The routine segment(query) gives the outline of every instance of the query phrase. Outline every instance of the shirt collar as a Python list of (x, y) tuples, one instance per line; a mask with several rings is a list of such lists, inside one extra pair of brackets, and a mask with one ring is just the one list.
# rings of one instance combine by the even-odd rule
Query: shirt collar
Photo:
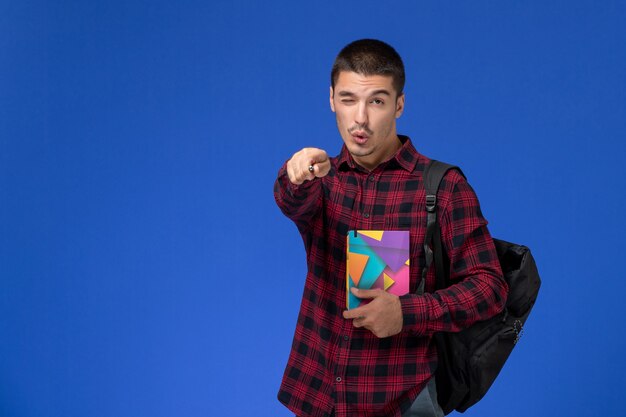
[[(408, 136), (398, 135), (399, 138), (402, 143), (401, 147), (389, 161), (382, 163), (385, 165), (392, 163), (397, 163), (402, 168), (409, 172), (413, 172), (419, 159), (419, 155)], [(361, 169), (357, 163), (356, 163), (344, 144), (338, 157), (337, 164), (339, 170), (352, 170)]]

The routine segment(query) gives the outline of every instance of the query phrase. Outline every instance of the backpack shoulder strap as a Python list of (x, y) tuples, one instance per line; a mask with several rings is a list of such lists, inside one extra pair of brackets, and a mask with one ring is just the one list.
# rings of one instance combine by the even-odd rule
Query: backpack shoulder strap
[(439, 187), (442, 179), (449, 170), (454, 169), (458, 170), (460, 173), (460, 169), (456, 166), (439, 161), (435, 160), (431, 160), (429, 164), (425, 168), (423, 176), (424, 186), (426, 191), (426, 195), (432, 195), (436, 196)]
[(456, 166), (433, 160), (432, 159), (425, 169), (423, 175), (423, 179), (426, 197), (425, 205), (427, 213), (427, 228), (424, 243), (425, 262), (420, 283), (417, 290), (417, 294), (423, 294), (427, 272), (434, 260), (437, 283), (437, 289), (445, 288), (448, 274), (446, 266), (444, 262), (444, 255), (441, 240), (441, 234), (439, 224), (437, 217), (437, 194), (441, 181), (448, 171), (455, 169), (463, 175), (461, 170)]

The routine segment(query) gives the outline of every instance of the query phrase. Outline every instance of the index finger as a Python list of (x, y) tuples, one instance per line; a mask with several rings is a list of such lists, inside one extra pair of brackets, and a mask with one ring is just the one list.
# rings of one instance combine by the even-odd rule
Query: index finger
[(313, 164), (326, 162), (328, 160), (328, 156), (326, 152), (324, 150), (316, 148), (309, 148), (309, 151), (310, 163)]

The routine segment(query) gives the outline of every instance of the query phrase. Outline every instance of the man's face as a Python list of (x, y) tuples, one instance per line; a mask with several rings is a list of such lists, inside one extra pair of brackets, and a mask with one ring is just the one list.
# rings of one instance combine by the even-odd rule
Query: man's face
[(367, 169), (371, 170), (394, 155), (400, 146), (396, 131), (396, 120), (402, 113), (404, 105), (404, 94), (398, 97), (392, 83), (392, 77), (377, 75), (367, 76), (352, 72), (342, 71), (339, 75), (334, 88), (330, 88), (330, 104), (332, 111), (336, 113), (338, 129), (347, 148), (357, 163)]

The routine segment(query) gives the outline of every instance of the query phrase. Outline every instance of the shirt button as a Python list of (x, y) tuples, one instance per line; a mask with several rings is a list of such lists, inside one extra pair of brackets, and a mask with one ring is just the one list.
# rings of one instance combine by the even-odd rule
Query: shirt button
[(369, 216), (369, 213), (365, 213), (362, 215), (366, 218), (369, 218), (370, 214)]
[(343, 337), (344, 341), (348, 341), (349, 340), (349, 336), (345, 335)]
[(367, 179), (371, 182), (373, 182), (375, 180), (373, 176), (371, 176)]
[(342, 378), (340, 377), (336, 377), (336, 382), (340, 383), (342, 380)]

